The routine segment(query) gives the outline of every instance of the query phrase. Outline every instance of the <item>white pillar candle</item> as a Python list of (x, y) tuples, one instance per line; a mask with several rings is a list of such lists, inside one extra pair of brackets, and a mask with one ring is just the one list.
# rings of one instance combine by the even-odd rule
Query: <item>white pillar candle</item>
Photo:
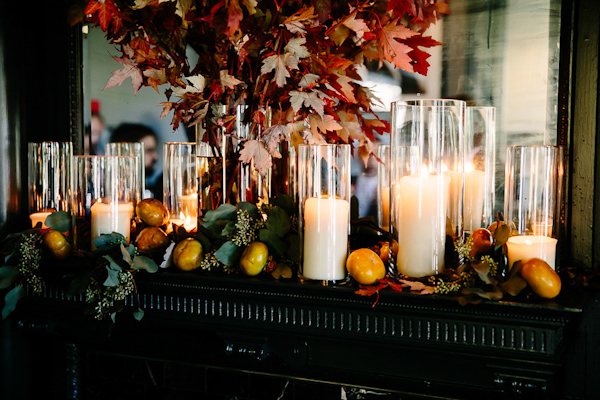
[(346, 276), (346, 269), (345, 264), (348, 250), (349, 216), (350, 204), (345, 200), (330, 198), (310, 198), (305, 201), (304, 210), (304, 225), (303, 276), (308, 279), (332, 281), (343, 280)]
[(30, 219), (32, 223), (32, 228), (34, 228), (40, 221), (42, 224), (42, 228), (48, 228), (45, 223), (46, 218), (51, 214), (53, 213), (51, 212), (38, 212), (30, 214)]
[(96, 202), (91, 208), (91, 230), (92, 250), (96, 249), (92, 241), (103, 234), (108, 234), (115, 232), (122, 234), (129, 244), (131, 220), (133, 216), (133, 205), (129, 203), (109, 204), (100, 202)]
[(428, 175), (420, 176), (413, 175), (400, 178), (399, 187), (397, 215), (398, 248), (397, 267), (399, 273), (412, 277), (422, 277), (431, 275), (441, 272), (444, 267), (444, 261), (446, 234), (447, 205), (449, 192), (449, 179), (443, 175)]
[(539, 258), (547, 262), (553, 270), (555, 267), (555, 263), (557, 239), (546, 236), (534, 235), (523, 235), (521, 236), (513, 236), (508, 239), (507, 244), (509, 271), (516, 260), (517, 261), (526, 261), (532, 258)]
[(485, 173), (486, 172), (474, 169), (471, 163), (466, 164), (464, 184), (465, 185), (463, 218), (464, 220), (464, 229), (467, 231), (472, 232), (476, 229), (482, 227), (483, 215), (483, 209), (485, 193)]

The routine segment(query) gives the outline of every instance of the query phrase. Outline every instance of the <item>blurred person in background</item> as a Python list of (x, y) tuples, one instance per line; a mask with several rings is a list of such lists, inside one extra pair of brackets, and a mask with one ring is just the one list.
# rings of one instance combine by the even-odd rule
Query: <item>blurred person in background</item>
[(112, 131), (111, 142), (139, 142), (143, 143), (144, 147), (145, 187), (146, 189), (143, 195), (144, 198), (153, 197), (162, 201), (163, 186), (162, 177), (162, 169), (159, 165), (160, 173), (157, 169), (157, 162), (159, 158), (157, 149), (158, 143), (156, 132), (148, 126), (138, 123), (122, 123)]
[(101, 139), (106, 128), (105, 121), (101, 114), (100, 103), (97, 99), (92, 99), (91, 104), (91, 121), (85, 132), (84, 144), (84, 154), (95, 155), (100, 155), (104, 154), (104, 148), (102, 143), (101, 145)]

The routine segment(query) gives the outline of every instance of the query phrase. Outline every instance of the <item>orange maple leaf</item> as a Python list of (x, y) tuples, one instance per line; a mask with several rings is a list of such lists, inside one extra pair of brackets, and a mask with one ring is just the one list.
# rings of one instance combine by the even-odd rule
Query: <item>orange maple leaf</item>
[(408, 46), (395, 39), (404, 40), (418, 34), (401, 24), (399, 26), (400, 19), (395, 19), (383, 27), (379, 33), (379, 39), (378, 41), (380, 46), (379, 51), (380, 56), (390, 62), (393, 62), (396, 68), (400, 68), (409, 72), (414, 72), (410, 61), (412, 61), (408, 54), (412, 49)]

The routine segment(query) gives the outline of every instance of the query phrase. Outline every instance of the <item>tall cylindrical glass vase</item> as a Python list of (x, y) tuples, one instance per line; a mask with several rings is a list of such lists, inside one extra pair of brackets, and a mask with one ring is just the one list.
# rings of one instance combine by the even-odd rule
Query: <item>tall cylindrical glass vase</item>
[[(397, 102), (392, 104), (390, 153), (392, 161), (391, 166), (391, 235), (393, 243), (390, 247), (390, 261), (392, 270), (397, 274), (412, 277), (422, 277), (441, 273), (448, 262), (456, 258), (452, 243), (456, 240), (461, 240), (463, 233), (462, 215), (463, 183), (463, 135), (465, 102), (456, 100), (423, 100), (410, 103)], [(391, 250), (397, 248), (397, 255)]]
[(327, 285), (347, 282), (347, 273), (345, 263), (347, 258), (350, 215), (351, 178), (350, 163), (351, 152), (350, 145), (299, 145), (299, 223), (301, 250), (300, 282), (314, 281)]

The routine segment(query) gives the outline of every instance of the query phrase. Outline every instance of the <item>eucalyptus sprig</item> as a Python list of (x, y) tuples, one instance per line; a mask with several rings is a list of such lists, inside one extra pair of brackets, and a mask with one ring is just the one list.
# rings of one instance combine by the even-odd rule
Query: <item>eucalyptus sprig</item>
[(40, 271), (41, 266), (46, 254), (43, 250), (42, 241), (44, 235), (51, 230), (62, 232), (69, 230), (71, 219), (70, 215), (63, 211), (58, 211), (49, 215), (44, 222), (47, 228), (42, 228), (41, 222), (34, 228), (11, 234), (4, 238), (1, 243), (2, 265), (0, 269), (0, 290), (11, 289), (6, 293), (2, 315), (3, 319), (7, 318), (16, 308), (18, 301), (25, 296), (26, 287), (30, 287), (36, 294), (42, 292), (45, 286), (45, 281)]
[(206, 250), (204, 259), (201, 268), (210, 271), (222, 269), (230, 273), (237, 272), (240, 259), (246, 246), (255, 241), (265, 242), (269, 249), (269, 254), (273, 255), (274, 262), (284, 262), (290, 266), (296, 266), (299, 260), (298, 243), (298, 235), (293, 223), (296, 213), (295, 203), (290, 196), (279, 196), (260, 206), (260, 210), (254, 203), (242, 202), (235, 205), (223, 204), (216, 209), (207, 212), (202, 219), (197, 236)]
[(123, 235), (114, 232), (110, 234), (101, 235), (93, 241), (96, 249), (92, 255), (98, 257), (92, 271), (85, 271), (73, 280), (69, 289), (70, 294), (81, 292), (85, 293), (86, 302), (93, 305), (92, 313), (96, 319), (103, 320), (109, 317), (115, 322), (117, 312), (123, 311), (126, 297), (133, 294), (134, 308), (133, 315), (138, 321), (143, 318), (144, 313), (140, 306), (135, 284), (134, 275), (139, 271), (144, 270), (150, 273), (155, 273), (159, 268), (155, 261), (140, 254), (135, 246), (131, 244), (127, 245), (126, 241)]

